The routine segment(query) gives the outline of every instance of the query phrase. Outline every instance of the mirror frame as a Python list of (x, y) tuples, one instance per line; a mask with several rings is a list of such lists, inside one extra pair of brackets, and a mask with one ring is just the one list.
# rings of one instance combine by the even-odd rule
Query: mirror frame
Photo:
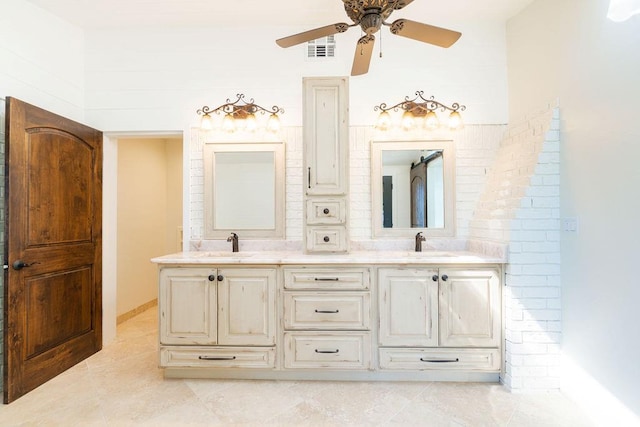
[[(422, 232), (425, 237), (455, 237), (455, 202), (456, 198), (455, 175), (455, 154), (453, 140), (384, 141), (372, 140), (371, 145), (371, 174), (372, 208), (371, 212), (372, 218), (372, 234), (374, 238), (385, 238), (414, 237), (418, 232)], [(382, 152), (389, 150), (443, 150), (444, 211), (445, 228), (384, 228), (382, 222)]]
[[(240, 238), (285, 239), (285, 142), (254, 142), (248, 143), (228, 142), (216, 142), (214, 143), (205, 143), (203, 148), (204, 170), (204, 239), (226, 239), (232, 231), (238, 233)], [(226, 152), (274, 152), (275, 189), (274, 216), (275, 223), (273, 229), (249, 229), (245, 228), (231, 229), (215, 229), (215, 222), (215, 154)]]

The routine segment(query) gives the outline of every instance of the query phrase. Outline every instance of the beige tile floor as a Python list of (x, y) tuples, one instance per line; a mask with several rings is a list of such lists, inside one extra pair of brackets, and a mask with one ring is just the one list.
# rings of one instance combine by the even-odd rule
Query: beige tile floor
[(155, 307), (118, 326), (116, 341), (98, 353), (9, 405), (0, 405), (0, 426), (209, 426), (248, 425), (301, 426), (388, 425), (431, 426), (593, 426), (572, 402), (559, 393), (528, 395), (510, 393), (498, 384), (450, 383), (273, 381), (186, 380), (164, 379), (161, 370), (157, 368), (157, 312)]

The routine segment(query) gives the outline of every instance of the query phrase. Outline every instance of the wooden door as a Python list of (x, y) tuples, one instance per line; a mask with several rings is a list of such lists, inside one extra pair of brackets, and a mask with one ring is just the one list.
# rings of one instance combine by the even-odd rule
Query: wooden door
[(213, 345), (217, 343), (217, 270), (202, 268), (163, 268), (160, 273), (159, 295), (160, 343), (171, 345)]
[(437, 269), (379, 269), (379, 276), (380, 321), (379, 342), (381, 346), (393, 346), (422, 347), (437, 346), (438, 294)]
[(101, 349), (102, 341), (102, 267), (101, 263), (102, 229), (102, 133), (98, 131), (12, 98), (7, 98), (6, 105), (7, 241), (5, 287), (5, 358), (4, 402), (9, 403)]
[(440, 345), (451, 347), (499, 347), (501, 330), (500, 283), (498, 272), (492, 269), (440, 269), (440, 305), (439, 309)]
[(275, 295), (276, 291), (276, 269), (241, 268), (218, 269), (220, 277), (218, 288), (218, 345), (245, 345), (268, 346), (275, 345), (276, 311)]

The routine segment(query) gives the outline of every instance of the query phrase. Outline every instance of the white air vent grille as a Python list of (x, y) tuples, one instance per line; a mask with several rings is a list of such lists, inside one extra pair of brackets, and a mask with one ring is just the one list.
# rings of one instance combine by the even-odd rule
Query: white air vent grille
[(331, 58), (335, 56), (335, 49), (336, 45), (334, 35), (329, 36), (314, 40), (308, 42), (307, 47), (307, 58)]

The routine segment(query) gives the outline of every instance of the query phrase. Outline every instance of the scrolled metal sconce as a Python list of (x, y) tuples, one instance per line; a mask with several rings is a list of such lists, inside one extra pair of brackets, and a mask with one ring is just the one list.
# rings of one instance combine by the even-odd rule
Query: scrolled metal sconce
[(270, 115), (265, 126), (267, 130), (273, 132), (279, 131), (280, 127), (280, 120), (278, 114), (284, 114), (284, 109), (275, 105), (268, 109), (256, 104), (252, 98), (246, 101), (244, 94), (237, 94), (237, 98), (233, 103), (230, 99), (226, 99), (226, 103), (215, 108), (211, 108), (206, 105), (197, 110), (197, 114), (202, 116), (201, 121), (201, 129), (210, 130), (214, 128), (211, 115), (214, 114), (220, 115), (224, 114), (221, 127), (225, 132), (233, 132), (241, 125), (246, 131), (253, 132), (258, 128), (257, 113)]
[(376, 128), (383, 130), (388, 130), (392, 124), (392, 119), (389, 111), (403, 111), (401, 125), (404, 130), (412, 130), (415, 126), (416, 118), (423, 118), (425, 128), (432, 130), (437, 129), (440, 125), (440, 120), (436, 113), (438, 110), (442, 112), (450, 111), (448, 121), (448, 127), (453, 130), (463, 128), (463, 122), (460, 112), (465, 110), (466, 106), (454, 103), (450, 106), (444, 104), (436, 100), (431, 96), (428, 100), (423, 97), (423, 91), (416, 91), (416, 97), (411, 99), (407, 96), (405, 100), (389, 107), (384, 103), (374, 107), (374, 111), (380, 111), (377, 121)]

